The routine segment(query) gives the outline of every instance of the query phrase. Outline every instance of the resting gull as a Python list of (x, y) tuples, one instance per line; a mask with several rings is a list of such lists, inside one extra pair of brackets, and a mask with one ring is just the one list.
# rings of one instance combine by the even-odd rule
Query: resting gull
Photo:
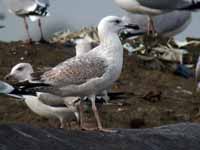
[[(111, 87), (121, 74), (123, 62), (123, 48), (121, 42), (119, 38), (118, 33), (127, 28), (130, 28), (134, 30), (138, 30), (140, 28), (136, 25), (132, 25), (128, 24), (119, 17), (115, 16), (107, 16), (101, 20), (98, 26), (98, 33), (100, 40), (100, 44), (89, 52), (84, 54), (80, 57), (74, 57), (67, 60), (59, 64), (50, 70), (40, 74), (35, 74), (35, 82), (23, 85), (23, 88), (28, 88), (32, 87), (36, 92), (46, 92), (57, 95), (62, 97), (71, 96), (78, 96), (82, 98), (86, 96), (91, 100), (93, 113), (96, 119), (97, 123), (98, 130), (108, 132), (113, 130), (104, 129), (101, 123), (98, 111), (96, 107), (95, 101), (95, 97), (98, 93)], [(86, 129), (83, 124), (82, 100), (79, 107), (80, 111), (80, 125), (82, 129)], [(40, 96), (40, 94), (37, 95)]]
[[(70, 124), (71, 121), (78, 121), (79, 119), (77, 110), (73, 103), (77, 98), (72, 97), (64, 98), (59, 97), (54, 100), (62, 100), (67, 102), (69, 104), (65, 105), (56, 105), (48, 102), (49, 99), (46, 100), (45, 103), (39, 98), (37, 97), (38, 96), (25, 94), (21, 97), (23, 97), (25, 102), (30, 109), (35, 113), (41, 116), (49, 118), (55, 118), (59, 119), (60, 123), (60, 128), (64, 128), (65, 122), (67, 121), (70, 126)], [(8, 78), (13, 78), (21, 82), (28, 80), (26, 81), (31, 81), (32, 78), (31, 75), (34, 72), (32, 66), (28, 63), (19, 63), (12, 68), (10, 73), (5, 77)], [(52, 95), (48, 95), (48, 98), (52, 97), (52, 99), (56, 97)]]
[[(165, 37), (172, 37), (180, 33), (186, 29), (191, 22), (191, 17), (192, 19), (191, 12), (185, 11), (173, 11), (164, 14), (153, 17), (152, 17), (156, 31), (157, 31), (157, 33)], [(136, 23), (140, 26), (140, 30), (146, 32), (148, 32), (146, 27), (148, 26), (148, 17), (145, 15), (128, 13), (122, 18), (124, 19), (128, 22), (133, 24)]]
[(32, 41), (29, 31), (29, 27), (26, 18), (29, 17), (31, 21), (39, 20), (38, 21), (38, 25), (40, 30), (41, 36), (41, 42), (45, 42), (42, 29), (41, 22), (40, 18), (49, 15), (49, 12), (47, 10), (49, 6), (50, 5), (49, 0), (6, 0), (7, 3), (9, 8), (9, 11), (17, 15), (18, 16), (23, 17), (24, 19), (25, 28), (29, 39), (29, 42), (33, 42)]
[[(129, 12), (140, 14), (144, 14), (149, 16), (149, 23), (148, 28), (149, 30), (154, 28), (153, 23), (152, 16), (159, 15), (167, 12), (174, 11), (176, 10), (181, 11), (185, 10), (190, 11), (196, 10), (200, 8), (200, 1), (196, 0), (115, 0), (115, 1), (121, 8), (126, 10)], [(171, 20), (168, 20), (165, 22), (169, 21)]]

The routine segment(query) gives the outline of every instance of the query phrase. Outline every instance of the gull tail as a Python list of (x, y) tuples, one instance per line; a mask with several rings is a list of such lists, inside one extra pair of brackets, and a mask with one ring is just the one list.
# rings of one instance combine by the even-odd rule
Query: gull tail
[(37, 2), (34, 6), (35, 7), (31, 7), (31, 8), (28, 14), (29, 14), (29, 17), (31, 21), (35, 21), (39, 19), (40, 17), (49, 16), (50, 16), (50, 14), (48, 10), (47, 10), (49, 5), (46, 4), (46, 5), (42, 3)]
[(0, 95), (12, 97), (19, 99), (23, 99), (23, 97), (19, 95), (15, 94), (13, 94), (17, 92), (17, 90), (15, 89), (16, 88), (11, 85), (5, 82), (1, 81), (0, 82)]
[(27, 81), (15, 84), (16, 85), (11, 85), (5, 82), (1, 81), (0, 82), (0, 95), (10, 96), (16, 98), (23, 98), (23, 95), (31, 95), (36, 96), (37, 94), (36, 92), (41, 88), (48, 86), (49, 86), (49, 85), (41, 83), (31, 83)]
[(181, 10), (196, 10), (200, 9), (200, 1), (198, 0), (192, 0), (192, 3), (189, 5), (185, 7), (178, 9)]

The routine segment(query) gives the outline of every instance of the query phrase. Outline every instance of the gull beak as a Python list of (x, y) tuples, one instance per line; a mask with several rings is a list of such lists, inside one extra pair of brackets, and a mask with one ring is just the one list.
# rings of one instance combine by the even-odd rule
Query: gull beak
[(141, 28), (137, 25), (131, 24), (127, 24), (129, 25), (125, 25), (124, 27), (129, 29), (138, 30)]
[(120, 33), (120, 38), (123, 40), (125, 40), (131, 37), (143, 35), (146, 33), (143, 31), (142, 32), (140, 28), (138, 25), (130, 24), (129, 24), (124, 26), (124, 30)]
[(11, 74), (7, 74), (4, 78), (4, 80), (8, 80), (13, 77), (12, 76)]

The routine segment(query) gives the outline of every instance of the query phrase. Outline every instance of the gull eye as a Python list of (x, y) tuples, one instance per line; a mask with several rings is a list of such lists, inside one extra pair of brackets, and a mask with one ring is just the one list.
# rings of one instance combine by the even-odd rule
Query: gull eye
[(116, 24), (120, 24), (121, 22), (121, 20), (116, 20), (114, 21)]
[(20, 67), (16, 70), (21, 71), (25, 68), (24, 67)]

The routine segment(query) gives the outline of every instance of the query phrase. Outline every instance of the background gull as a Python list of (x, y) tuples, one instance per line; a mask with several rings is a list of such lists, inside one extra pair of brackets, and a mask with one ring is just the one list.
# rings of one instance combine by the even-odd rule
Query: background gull
[[(172, 37), (180, 33), (186, 29), (189, 25), (191, 23), (192, 15), (191, 17), (191, 12), (185, 11), (173, 11), (171, 12), (156, 16), (152, 18), (154, 23), (155, 28), (157, 33), (166, 37)], [(142, 15), (138, 14), (126, 13), (128, 14), (123, 17), (127, 22), (135, 24), (136, 23), (140, 26), (140, 30), (146, 32), (148, 32), (146, 27), (148, 26), (148, 18), (146, 15)]]
[(152, 16), (159, 15), (168, 12), (176, 10), (183, 11), (181, 10), (186, 10), (190, 11), (199, 9), (200, 7), (200, 1), (188, 0), (166, 0), (115, 0), (116, 3), (122, 8), (128, 11), (129, 12), (141, 14), (145, 14), (149, 16), (149, 25), (148, 29), (150, 30), (150, 28), (154, 28), (153, 25)]
[(197, 92), (200, 92), (200, 55), (197, 61), (195, 72), (196, 81), (197, 85)]
[[(60, 123), (60, 128), (64, 128), (65, 123), (66, 121), (70, 124), (71, 121), (78, 121), (78, 113), (76, 107), (72, 104), (74, 100), (78, 99), (77, 98), (71, 97), (65, 98), (57, 97), (52, 95), (48, 95), (46, 96), (47, 100), (45, 104), (41, 99), (36, 96), (32, 95), (23, 95), (24, 100), (27, 106), (35, 113), (41, 116), (49, 118), (55, 118), (59, 119)], [(19, 63), (13, 67), (7, 77), (11, 78), (11, 77), (19, 81), (20, 82), (27, 81), (25, 80), (31, 81), (31, 74), (34, 72), (32, 66), (28, 63)], [(51, 98), (53, 99), (54, 97), (57, 101), (60, 100), (64, 100), (68, 102), (67, 107), (66, 105), (58, 104), (60, 105), (56, 104), (48, 103)]]
[(40, 30), (41, 36), (41, 40), (39, 41), (43, 42), (45, 41), (44, 38), (41, 23), (40, 17), (43, 17), (49, 15), (48, 11), (47, 10), (49, 6), (50, 5), (49, 0), (8, 0), (4, 1), (6, 2), (9, 8), (9, 12), (10, 11), (18, 16), (23, 17), (24, 19), (25, 28), (29, 39), (29, 42), (32, 42), (31, 36), (30, 36), (28, 24), (26, 18), (27, 17), (29, 17), (31, 21), (39, 20), (38, 21), (38, 25)]
[[(5, 18), (5, 14), (2, 12), (0, 12), (0, 20), (4, 20)], [(4, 25), (0, 25), (0, 28), (4, 28), (5, 26)]]
[[(64, 97), (69, 96), (76, 96), (83, 97), (87, 96), (91, 100), (92, 104), (92, 109), (94, 113), (97, 122), (98, 130), (103, 131), (110, 131), (103, 128), (100, 119), (96, 106), (95, 101), (95, 95), (104, 90), (112, 86), (119, 77), (121, 73), (123, 62), (123, 48), (120, 40), (117, 34), (124, 29), (128, 28), (132, 28), (137, 30), (140, 28), (136, 25), (129, 25), (125, 22), (119, 17), (113, 16), (108, 16), (101, 20), (98, 26), (98, 32), (100, 39), (100, 44), (96, 47), (81, 57), (74, 57), (63, 62), (58, 65), (50, 70), (45, 72), (40, 75), (37, 74), (35, 77), (36, 82), (29, 85), (24, 85), (26, 88), (36, 86), (34, 89), (38, 92), (46, 92), (60, 96)], [(80, 126), (84, 129), (82, 117), (82, 104), (80, 104)]]

